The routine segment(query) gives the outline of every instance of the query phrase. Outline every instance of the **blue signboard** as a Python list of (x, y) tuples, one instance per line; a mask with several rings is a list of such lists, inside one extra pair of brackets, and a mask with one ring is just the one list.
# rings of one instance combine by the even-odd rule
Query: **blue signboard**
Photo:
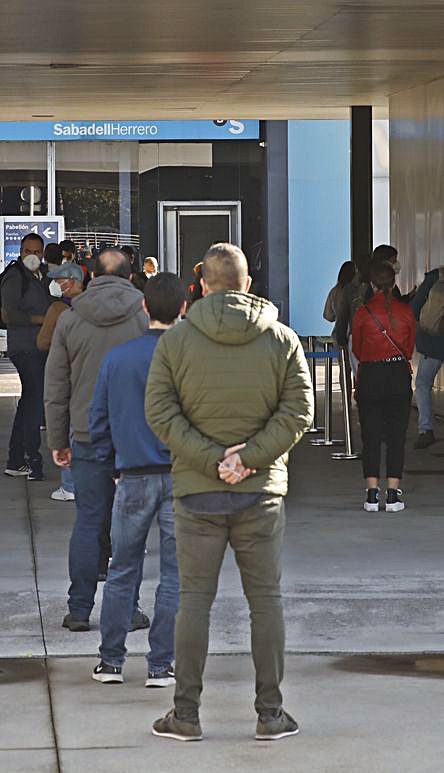
[(254, 140), (259, 138), (259, 120), (173, 121), (137, 121), (101, 120), (99, 121), (45, 121), (23, 122), (0, 122), (0, 141), (145, 141), (228, 140), (235, 139)]
[(0, 219), (1, 228), (0, 233), (0, 265), (2, 268), (12, 261), (18, 258), (20, 253), (20, 244), (22, 237), (31, 232), (38, 234), (43, 238), (45, 246), (50, 242), (60, 242), (64, 237), (64, 218), (59, 216), (38, 216), (34, 217), (28, 216), (19, 217), (13, 216), (10, 217), (6, 216)]

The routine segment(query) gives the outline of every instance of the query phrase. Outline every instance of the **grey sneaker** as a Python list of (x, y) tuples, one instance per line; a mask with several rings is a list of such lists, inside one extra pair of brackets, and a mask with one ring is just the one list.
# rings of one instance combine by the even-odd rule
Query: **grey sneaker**
[(71, 612), (65, 615), (63, 620), (62, 627), (67, 628), (72, 632), (82, 632), (89, 631), (90, 627), (89, 620), (85, 619), (85, 620), (76, 619), (72, 617)]
[(266, 740), (271, 741), (278, 740), (285, 737), (295, 735), (299, 733), (299, 728), (297, 722), (287, 713), (282, 709), (266, 712), (259, 714), (256, 730), (256, 740)]
[(154, 722), (152, 728), (152, 733), (156, 736), (170, 738), (181, 741), (198, 741), (202, 740), (202, 732), (199, 718), (183, 720), (177, 718), (174, 708), (163, 717)]
[(139, 607), (134, 614), (133, 617), (130, 628), (129, 627), (129, 632), (135, 631), (141, 629), (146, 629), (150, 627), (150, 621), (148, 617)]

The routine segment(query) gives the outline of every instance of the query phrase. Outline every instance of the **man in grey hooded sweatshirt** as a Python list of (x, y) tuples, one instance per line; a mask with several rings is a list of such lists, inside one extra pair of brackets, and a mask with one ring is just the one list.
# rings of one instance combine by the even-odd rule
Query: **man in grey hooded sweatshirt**
[[(89, 617), (92, 610), (103, 549), (102, 538), (104, 528), (109, 530), (114, 492), (114, 470), (111, 462), (97, 461), (88, 430), (88, 414), (102, 360), (112, 347), (139, 336), (146, 330), (147, 318), (142, 306), (144, 296), (130, 282), (131, 267), (127, 256), (118, 249), (106, 249), (97, 258), (96, 275), (84, 293), (73, 301), (71, 310), (60, 316), (54, 334), (45, 372), (45, 401), (48, 444), (53, 453), (53, 459), (58, 466), (72, 468), (76, 498), (76, 517), (69, 549), (69, 570), (71, 583), (68, 593), (69, 612), (63, 620), (63, 626), (73, 631), (89, 631)], [(137, 597), (132, 627), (146, 627), (149, 621), (137, 608)]]

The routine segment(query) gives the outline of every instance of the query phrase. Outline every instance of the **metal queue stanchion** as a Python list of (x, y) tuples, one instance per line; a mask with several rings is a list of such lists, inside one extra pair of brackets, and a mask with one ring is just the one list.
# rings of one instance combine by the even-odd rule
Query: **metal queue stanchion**
[[(344, 445), (344, 441), (339, 439), (332, 439), (332, 413), (333, 359), (339, 356), (339, 352), (331, 350), (329, 341), (323, 342), (323, 348), (325, 375), (325, 383), (324, 387), (325, 391), (324, 400), (324, 438), (312, 440), (310, 445), (317, 446), (335, 446)], [(313, 362), (316, 360), (313, 357)]]
[(307, 340), (308, 346), (307, 357), (313, 389), (314, 401), (314, 412), (312, 424), (307, 433), (308, 434), (316, 434), (324, 431), (323, 427), (318, 426), (317, 419), (317, 400), (316, 377), (316, 365), (315, 338), (312, 336), (308, 336)]
[(332, 460), (354, 460), (359, 458), (358, 454), (353, 452), (353, 447), (351, 427), (351, 417), (350, 404), (348, 396), (347, 377), (347, 365), (345, 351), (342, 347), (339, 352), (340, 381), (341, 387), (342, 397), (343, 415), (345, 435), (345, 452), (336, 452), (332, 454)]

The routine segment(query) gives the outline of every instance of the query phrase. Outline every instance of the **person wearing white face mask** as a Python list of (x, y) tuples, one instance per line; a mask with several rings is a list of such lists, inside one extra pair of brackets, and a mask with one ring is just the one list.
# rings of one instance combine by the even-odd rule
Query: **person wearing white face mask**
[[(49, 351), (56, 324), (60, 315), (71, 308), (71, 300), (81, 294), (83, 290), (83, 272), (80, 266), (71, 262), (67, 262), (59, 266), (55, 266), (54, 270), (49, 272), (48, 277), (51, 281), (49, 286), (49, 290), (52, 296), (61, 300), (56, 300), (50, 305), (37, 338), (37, 347), (43, 351)], [(72, 475), (69, 467), (62, 467), (61, 472), (61, 483), (59, 488), (52, 492), (51, 499), (59, 501), (71, 501), (75, 499)]]
[[(371, 258), (372, 264), (375, 262), (381, 262), (392, 268), (396, 275), (399, 275), (402, 267), (401, 263), (398, 258), (398, 251), (394, 246), (390, 245), (380, 244), (373, 250)], [(403, 295), (396, 284), (393, 290), (393, 297), (397, 300), (404, 303), (409, 303), (414, 298), (416, 291), (416, 285), (406, 294)]]
[(22, 239), (19, 258), (5, 271), (1, 284), (2, 318), (7, 327), (7, 340), (9, 357), (19, 373), (22, 389), (22, 393), (17, 408), (9, 444), (9, 454), (5, 474), (12, 476), (27, 476), (28, 480), (43, 480), (42, 459), (40, 452), (40, 426), (42, 414), (44, 372), (46, 353), (39, 351), (36, 342), (37, 336), (51, 301), (46, 280), (41, 270), (41, 263), (43, 255), (43, 239), (37, 234), (29, 233)]
[(80, 266), (74, 263), (67, 262), (55, 268), (55, 270), (49, 272), (48, 277), (51, 281), (49, 285), (49, 291), (52, 297), (56, 299), (50, 306), (45, 316), (36, 341), (38, 349), (44, 351), (48, 351), (50, 347), (52, 338), (59, 315), (71, 307), (71, 299), (80, 295), (83, 290), (83, 272)]

